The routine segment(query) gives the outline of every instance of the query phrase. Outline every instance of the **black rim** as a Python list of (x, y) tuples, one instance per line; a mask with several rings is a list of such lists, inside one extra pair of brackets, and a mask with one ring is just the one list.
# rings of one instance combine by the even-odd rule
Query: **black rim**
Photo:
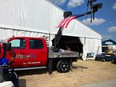
[(64, 70), (64, 72), (68, 70), (69, 68), (69, 67), (68, 63), (64, 62), (62, 62), (60, 67), (63, 72)]

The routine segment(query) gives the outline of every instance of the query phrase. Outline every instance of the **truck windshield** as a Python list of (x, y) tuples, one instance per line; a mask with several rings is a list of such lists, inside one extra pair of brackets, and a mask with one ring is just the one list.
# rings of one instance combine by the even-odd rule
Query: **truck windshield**
[(11, 46), (11, 48), (20, 48), (24, 49), (25, 47), (25, 40), (23, 39), (15, 39), (11, 41), (10, 40)]

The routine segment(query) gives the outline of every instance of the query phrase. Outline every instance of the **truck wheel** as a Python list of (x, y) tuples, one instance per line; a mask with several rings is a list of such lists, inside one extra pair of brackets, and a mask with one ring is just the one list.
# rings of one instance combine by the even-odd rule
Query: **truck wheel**
[(70, 70), (70, 66), (71, 66), (70, 62), (66, 60), (60, 60), (57, 64), (57, 71), (63, 73), (65, 73), (69, 71)]
[(112, 63), (114, 64), (114, 59), (112, 59)]
[(101, 61), (104, 62), (106, 61), (104, 57)]
[(115, 64), (116, 64), (116, 60), (114, 59), (112, 59), (112, 63)]
[(116, 60), (114, 60), (114, 64), (116, 64)]
[(98, 61), (98, 57), (97, 58), (96, 56), (95, 61)]

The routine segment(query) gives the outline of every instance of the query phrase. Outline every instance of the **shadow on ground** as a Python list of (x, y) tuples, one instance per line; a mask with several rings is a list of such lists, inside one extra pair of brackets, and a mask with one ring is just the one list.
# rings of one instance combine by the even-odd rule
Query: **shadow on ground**
[(80, 66), (72, 66), (72, 69), (78, 69), (82, 71), (84, 70), (82, 69), (88, 69), (88, 67)]
[(25, 76), (37, 74), (44, 74), (48, 72), (48, 70), (44, 69), (40, 69), (42, 70), (31, 70), (19, 71), (16, 72), (20, 78), (20, 76)]

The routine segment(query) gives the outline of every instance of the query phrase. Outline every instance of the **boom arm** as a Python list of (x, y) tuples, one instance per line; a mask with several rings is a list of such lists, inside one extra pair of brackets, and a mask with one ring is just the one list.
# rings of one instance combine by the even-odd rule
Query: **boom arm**
[(55, 42), (53, 49), (54, 52), (59, 52), (58, 45), (62, 35), (63, 27), (60, 27), (56, 35), (55, 36), (55, 40), (54, 44)]
[[(54, 52), (58, 52), (59, 50), (58, 45), (62, 35), (62, 32), (64, 28), (62, 27), (60, 27), (56, 35), (55, 34), (55, 39), (54, 44), (55, 42), (53, 49)], [(84, 16), (86, 14), (91, 14), (91, 12), (86, 12), (88, 13), (81, 14), (76, 17), (78, 18)], [(67, 14), (69, 14), (68, 11)], [(66, 12), (64, 13), (66, 14)], [(65, 15), (65, 16), (66, 16), (67, 15)]]

